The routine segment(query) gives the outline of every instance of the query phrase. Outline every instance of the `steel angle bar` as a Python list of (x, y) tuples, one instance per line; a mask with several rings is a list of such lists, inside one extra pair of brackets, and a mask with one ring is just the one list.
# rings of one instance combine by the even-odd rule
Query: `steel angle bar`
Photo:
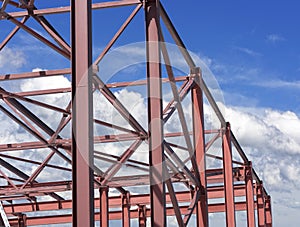
[(195, 191), (189, 206), (188, 205), (187, 211), (184, 217), (184, 224), (187, 225), (188, 225), (188, 223), (191, 217), (195, 210), (195, 206), (196, 207), (201, 195), (201, 194), (200, 190), (197, 190)]
[(101, 61), (103, 58), (111, 48), (117, 40), (121, 35), (123, 32), (133, 19), (137, 13), (138, 13), (142, 6), (142, 4), (140, 4), (136, 6), (136, 7), (130, 15), (126, 20), (115, 34), (108, 44), (107, 45), (102, 52), (94, 62), (94, 65), (98, 65)]
[[(29, 163), (37, 165), (41, 165), (43, 163), (41, 162), (40, 162), (32, 160), (19, 157), (11, 156), (12, 155), (1, 154), (0, 152), (0, 157), (2, 157), (8, 159), (19, 161), (26, 163)], [(46, 164), (46, 167), (52, 168), (54, 169), (66, 171), (70, 172), (71, 170), (70, 168), (54, 165), (50, 164)]]
[(31, 175), (26, 181), (20, 188), (21, 189), (22, 189), (27, 185), (34, 181), (43, 170), (51, 159), (55, 153), (55, 151), (51, 151), (53, 152), (49, 152), (51, 153), (49, 154), (48, 155), (45, 159), (39, 166)]
[(38, 22), (51, 37), (55, 40), (58, 45), (68, 53), (71, 54), (71, 48), (69, 44), (63, 39), (55, 29), (45, 18), (46, 17), (41, 16), (37, 16), (33, 15), (32, 17)]
[[(44, 137), (43, 139), (43, 137), (24, 117), (20, 115), (20, 117), (25, 121), (23, 122), (16, 117), (7, 110), (2, 106), (0, 106), (0, 110), (13, 120), (18, 124), (20, 125), (27, 131), (34, 136), (43, 143), (49, 148), (53, 151), (55, 151), (59, 156), (65, 160), (70, 163), (71, 162), (70, 159), (63, 154), (56, 148), (53, 145), (49, 144), (48, 143)], [(27, 147), (32, 149), (32, 147), (29, 142), (29, 147)], [(19, 114), (18, 112), (15, 113)], [(8, 147), (10, 147), (9, 145)]]
[(39, 90), (35, 91), (17, 92), (13, 93), (17, 95), (19, 96), (26, 97), (34, 96), (49, 95), (61, 93), (69, 93), (71, 92), (71, 88), (58, 88), (56, 89)]
[[(19, 31), (20, 27), (18, 26), (16, 26), (9, 34), (2, 42), (0, 45), (0, 51), (4, 48), (9, 41), (13, 38), (15, 34)], [(29, 16), (25, 16), (20, 22), (20, 23), (25, 24), (25, 23), (29, 18)]]
[[(120, 160), (120, 156), (115, 155), (111, 154), (109, 154), (95, 150), (94, 153), (100, 155), (111, 158), (117, 159), (118, 161)], [(149, 167), (149, 164), (144, 162), (139, 161), (131, 159), (129, 159), (126, 161), (134, 164), (143, 166), (148, 167)]]
[(11, 0), (3, 0), (3, 2), (0, 8), (0, 12), (1, 12), (5, 11), (6, 7), (10, 1)]
[(106, 98), (118, 111), (123, 117), (126, 121), (127, 120), (132, 127), (141, 134), (143, 135), (147, 135), (147, 133), (143, 128), (138, 122), (123, 105), (115, 96), (107, 87), (100, 78), (96, 75), (94, 75), (94, 82), (99, 90)]
[(206, 152), (207, 152), (217, 139), (221, 137), (222, 135), (221, 134), (223, 133), (220, 132), (218, 133), (205, 144), (205, 148)]
[(195, 68), (196, 66), (192, 58), (188, 52), (183, 42), (175, 28), (175, 27), (169, 17), (162, 4), (163, 3), (160, 3), (160, 7), (161, 17), (169, 32), (173, 38), (176, 44), (181, 52), (187, 63), (191, 69)]
[[(15, 122), (19, 125), (21, 126), (28, 132), (42, 142), (46, 144), (47, 144), (47, 142), (45, 138), (31, 125), (29, 121), (25, 119), (25, 117), (20, 115), (20, 116), (24, 122), (23, 122), (14, 115), (9, 111), (7, 109), (0, 105), (0, 110), (4, 113)], [(17, 111), (15, 112), (18, 114), (20, 114)]]
[[(16, 1), (9, 0), (8, 3), (8, 4), (13, 6), (18, 7), (20, 6), (19, 3), (15, 2)], [(2, 2), (6, 1), (4, 0), (0, 0)]]
[(70, 59), (70, 53), (69, 53), (62, 49), (57, 46), (45, 38), (41, 35), (36, 32), (32, 29), (11, 16), (12, 15), (6, 14), (6, 18), (13, 23), (27, 32), (45, 44), (63, 56), (68, 59)]
[(177, 149), (188, 151), (188, 149), (187, 148), (177, 144), (171, 143), (166, 141), (167, 144), (172, 147), (179, 148)]
[[(41, 129), (50, 136), (52, 136), (55, 132), (46, 124), (39, 118), (34, 114), (26, 107), (17, 100), (13, 98), (6, 98), (5, 100), (12, 106), (19, 111), (25, 116), (38, 126)], [(60, 138), (59, 135), (58, 138)]]
[(164, 146), (165, 150), (168, 154), (171, 159), (176, 163), (178, 168), (182, 169), (182, 170), (193, 183), (196, 186), (200, 188), (201, 188), (200, 178), (197, 178), (186, 166), (183, 162), (173, 150), (166, 142), (164, 142)]
[(65, 115), (65, 113), (61, 119), (60, 123), (59, 123), (55, 132), (51, 137), (48, 142), (50, 144), (54, 143), (56, 139), (57, 137), (58, 139), (59, 134), (66, 126), (71, 120), (71, 115)]
[[(22, 171), (13, 166), (12, 165), (1, 158), (0, 159), (0, 165), (7, 169), (19, 177), (25, 180), (29, 179), (29, 176)], [(45, 194), (50, 196), (57, 200), (63, 200), (65, 199), (55, 193), (51, 192), (49, 193), (45, 193)], [(39, 182), (35, 181), (33, 182), (37, 183)]]
[(0, 81), (11, 80), (22, 79), (37, 78), (51, 76), (57, 76), (62, 75), (71, 74), (71, 69), (67, 68), (67, 69), (47, 70), (46, 71), (30, 72), (24, 73), (10, 74), (0, 75)]
[(0, 172), (1, 176), (2, 174), (3, 179), (5, 179), (8, 183), (9, 186), (10, 184), (13, 188), (18, 190), (18, 188), (15, 184), (12, 179), (7, 176), (1, 169)]
[[(149, 172), (149, 169), (147, 168), (142, 167), (132, 164), (127, 163), (122, 165), (125, 165), (123, 166), (135, 168), (136, 170), (140, 170), (145, 172)], [(101, 157), (103, 156), (94, 155), (95, 158), (99, 160), (105, 161), (109, 163), (118, 164), (118, 161), (110, 159), (111, 158)], [(105, 174), (101, 174), (100, 177), (104, 175)]]
[(122, 166), (123, 162), (124, 164), (136, 150), (140, 145), (143, 142), (140, 140), (136, 140), (121, 156), (117, 163), (113, 165), (104, 173), (103, 178), (104, 178), (101, 182), (102, 185), (104, 185), (119, 171)]
[[(49, 144), (48, 143), (46, 139), (35, 129), (27, 119), (18, 112), (16, 111), (17, 114), (21, 117), (24, 122), (23, 122), (16, 117), (7, 110), (2, 106), (0, 104), (0, 110), (6, 114), (9, 117), (24, 128), (27, 131), (34, 136), (43, 143), (49, 148), (54, 151), (60, 156), (68, 162), (70, 163), (71, 162), (69, 158), (64, 155), (56, 148), (53, 145)], [(29, 146), (31, 145), (29, 144), (28, 144)], [(9, 145), (8, 147), (10, 147)], [(31, 148), (30, 146), (29, 148)]]
[(2, 99), (6, 99), (11, 98), (18, 99), (28, 103), (36, 105), (44, 108), (58, 112), (60, 112), (66, 114), (70, 114), (70, 112), (58, 107), (50, 105), (51, 104), (46, 104), (46, 103), (35, 100), (29, 98), (23, 97), (7, 91), (0, 87), (0, 94), (2, 97)]
[[(163, 120), (165, 124), (167, 121), (172, 115), (176, 109), (178, 102), (175, 101), (175, 99), (172, 99), (165, 108), (163, 112)], [(191, 77), (190, 79), (185, 81), (179, 89), (179, 100), (182, 101), (186, 96), (192, 87), (194, 83), (194, 81)]]
[(194, 171), (196, 178), (200, 179), (200, 175), (195, 158), (194, 150), (193, 147), (189, 133), (188, 127), (186, 121), (185, 116), (178, 91), (174, 77), (173, 71), (171, 65), (171, 63), (168, 52), (167, 53), (167, 48), (164, 42), (164, 38), (162, 32), (162, 30), (160, 30), (161, 44), (161, 49), (165, 64), (166, 69), (170, 82), (171, 89), (173, 94), (174, 100), (176, 103), (176, 107), (179, 118), (187, 147), (188, 149), (191, 161)]
[(175, 192), (171, 181), (169, 177), (168, 178), (166, 181), (166, 183), (168, 190), (169, 194), (174, 210), (174, 211), (178, 225), (179, 227), (183, 227), (185, 226), (184, 224), (180, 210), (176, 196), (176, 192)]
[(120, 131), (127, 132), (127, 133), (136, 134), (138, 135), (139, 133), (135, 131), (119, 126), (114, 124), (103, 121), (102, 120), (94, 119), (94, 122), (97, 124), (105, 126), (109, 128), (116, 129)]

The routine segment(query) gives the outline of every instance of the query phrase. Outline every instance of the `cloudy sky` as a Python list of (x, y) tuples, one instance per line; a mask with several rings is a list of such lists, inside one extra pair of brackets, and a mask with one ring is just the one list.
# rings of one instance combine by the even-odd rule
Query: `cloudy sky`
[[(299, 11), (300, 3), (291, 0), (265, 1), (205, 1), (189, 0), (185, 1), (163, 1), (164, 5), (172, 20), (188, 48), (207, 65), (211, 72), (207, 77), (215, 77), (224, 98), (222, 107), (226, 120), (230, 121), (234, 132), (265, 185), (273, 200), (273, 210), (274, 226), (285, 226), (296, 227), (299, 219), (298, 215), (300, 211), (300, 118), (300, 34), (299, 30), (300, 16)], [(31, 38), (25, 31), (20, 31), (7, 47), (0, 52), (0, 74), (11, 72), (28, 72), (37, 68), (46, 69), (69, 67), (69, 62), (55, 53), (39, 42)], [(98, 21), (93, 26), (93, 33), (94, 58), (104, 46), (132, 9), (132, 8), (122, 10), (114, 9), (99, 11), (92, 16)], [(143, 25), (144, 23), (143, 14), (139, 13), (117, 44), (117, 46), (143, 41), (144, 37)], [(37, 82), (29, 81), (16, 84), (2, 84), (7, 88), (12, 88), (23, 91), (55, 85), (55, 79)], [(69, 25), (68, 16), (58, 15), (47, 17), (64, 36), (68, 40)], [(3, 39), (14, 26), (6, 21), (0, 21), (0, 38)], [(1, 135), (3, 139), (17, 140), (12, 134), (16, 131), (12, 128)], [(27, 22), (38, 32), (46, 36), (43, 30), (32, 19)], [(69, 1), (51, 1), (48, 6), (55, 6), (66, 5)], [(60, 85), (68, 86), (67, 78), (60, 77)], [(139, 90), (129, 94), (140, 100)], [(140, 70), (135, 68), (129, 68), (128, 74)], [(44, 1), (36, 1), (38, 7), (43, 7)], [(129, 91), (118, 91), (117, 95), (121, 95)], [(140, 109), (144, 108), (144, 103), (139, 101)], [(170, 37), (166, 33), (166, 40), (171, 41)], [(57, 103), (56, 99), (48, 101), (52, 103)], [(135, 112), (143, 116), (138, 110), (136, 106)], [(109, 24), (106, 18), (110, 18)]]

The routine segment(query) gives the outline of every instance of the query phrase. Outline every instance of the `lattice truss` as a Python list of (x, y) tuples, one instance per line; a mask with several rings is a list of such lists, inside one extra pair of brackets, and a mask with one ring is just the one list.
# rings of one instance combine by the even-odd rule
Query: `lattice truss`
[[(93, 14), (92, 23), (88, 24), (89, 13), (83, 11), (87, 1), (72, 1), (72, 5), (67, 1), (1, 0), (0, 17), (0, 64), (3, 68), (0, 77), (1, 118), (0, 157), (0, 192), (2, 225), (34, 226), (43, 224), (84, 223), (81, 214), (94, 217), (97, 225), (108, 226), (110, 220), (120, 220), (117, 225), (129, 226), (136, 222), (140, 226), (164, 226), (176, 222), (175, 226), (207, 226), (212, 217), (209, 213), (225, 212), (226, 226), (235, 226), (237, 212), (247, 211), (247, 226), (272, 226), (270, 197), (223, 116), (208, 85), (211, 75), (202, 69), (187, 50), (162, 4), (158, 1), (129, 0), (91, 3)], [(81, 174), (80, 165), (75, 167), (73, 156), (86, 151), (86, 145), (75, 150), (74, 140), (79, 137), (86, 138), (87, 130), (92, 130), (92, 162), (87, 161), (93, 171), (92, 185), (94, 194), (92, 210), (85, 210), (85, 184), (73, 177), (71, 173)], [(92, 61), (87, 74), (82, 80), (91, 82), (90, 91), (92, 98), (85, 97), (83, 92), (74, 93), (82, 85), (74, 77), (81, 71), (75, 67), (85, 60)], [(76, 133), (72, 122), (73, 104), (78, 104)], [(26, 65), (18, 69), (15, 62), (22, 57), (26, 59)], [(113, 48), (145, 39), (142, 45), (130, 45), (123, 48)], [(138, 60), (133, 64), (125, 60), (142, 56), (143, 62)], [(6, 62), (5, 56), (15, 54), (14, 61)], [(84, 35), (92, 37), (93, 42), (87, 41), (81, 39)], [(173, 67), (177, 61), (186, 71)], [(93, 110), (89, 112), (83, 108), (84, 104)], [(78, 189), (76, 197), (72, 196), (73, 189)], [(93, 27), (93, 33), (88, 29), (85, 25)], [(174, 44), (172, 48), (164, 40)], [(70, 28), (70, 17), (74, 20)], [(19, 47), (23, 55), (18, 51), (13, 52)], [(92, 124), (85, 120), (90, 118)]]

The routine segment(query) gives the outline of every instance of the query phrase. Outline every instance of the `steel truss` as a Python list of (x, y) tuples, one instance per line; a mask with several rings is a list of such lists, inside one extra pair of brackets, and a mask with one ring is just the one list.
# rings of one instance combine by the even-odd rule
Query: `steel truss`
[[(5, 225), (8, 219), (11, 226), (26, 226), (71, 223), (75, 226), (93, 226), (95, 221), (100, 221), (100, 226), (105, 227), (109, 225), (109, 220), (121, 220), (122, 226), (130, 226), (131, 219), (137, 219), (139, 226), (144, 226), (151, 221), (151, 226), (167, 226), (167, 215), (176, 218), (178, 226), (186, 226), (195, 220), (197, 226), (209, 226), (209, 213), (225, 212), (227, 226), (236, 226), (236, 211), (247, 211), (247, 226), (272, 226), (271, 199), (231, 130), (203, 79), (201, 71), (195, 64), (160, 1), (150, 0), (128, 0), (93, 3), (89, 0), (72, 0), (70, 6), (40, 9), (36, 8), (34, 0), (23, 0), (18, 2), (11, 0), (1, 0), (0, 19), (16, 25), (0, 45), (0, 51), (16, 36), (19, 30), (23, 30), (71, 62), (71, 68), (0, 75), (1, 82), (64, 75), (71, 75), (73, 87), (21, 92), (8, 91), (1, 87), (0, 92), (3, 103), (0, 108), (3, 113), (34, 137), (35, 141), (26, 141), (0, 145), (0, 174), (1, 182), (0, 197), (3, 207), (1, 214), (1, 225)], [(137, 13), (143, 9), (145, 16), (146, 55), (146, 76), (145, 80), (106, 83), (97, 75), (98, 65), (134, 18)], [(136, 7), (94, 62), (92, 62), (91, 15), (92, 10), (127, 6)], [(129, 86), (147, 86), (148, 108), (148, 129), (144, 129), (138, 121), (114, 94), (113, 89)], [(97, 90), (111, 103), (120, 115), (126, 119), (131, 129), (93, 117), (93, 92)], [(171, 60), (164, 39), (161, 20), (173, 39), (190, 69), (190, 74), (185, 76), (175, 76), (171, 64)], [(71, 46), (46, 19), (47, 15), (71, 13)], [(36, 115), (26, 104), (34, 105), (61, 114), (60, 122), (55, 130)], [(34, 99), (38, 96), (56, 94), (69, 92), (72, 98), (66, 107), (59, 107)], [(93, 150), (95, 144), (116, 143), (121, 141), (132, 143), (121, 155)], [(203, 103), (205, 97), (220, 122), (220, 128), (214, 130), (205, 129)], [(41, 182), (37, 180), (46, 168), (72, 174), (72, 179)], [(148, 144), (149, 162), (142, 162), (131, 157), (144, 141)], [(49, 152), (42, 161), (14, 155), (14, 151), (33, 151)], [(186, 98), (191, 100), (193, 113), (192, 130), (189, 130), (182, 103)], [(164, 132), (164, 126), (175, 113), (179, 116), (180, 132)], [(94, 124), (118, 130), (119, 134), (93, 135)], [(164, 108), (162, 104), (163, 90), (161, 86), (165, 84), (170, 84), (173, 97)], [(144, 174), (120, 176), (116, 174), (125, 166), (144, 172)], [(26, 23), (30, 19), (34, 19), (49, 36), (44, 37)], [(20, 167), (13, 164), (18, 161), (26, 165), (33, 165), (37, 168), (28, 175)], [(209, 153), (209, 148), (218, 141), (222, 143), (220, 156)], [(72, 138), (62, 138), (61, 132), (72, 121)], [(205, 161), (209, 159), (216, 159), (222, 163), (220, 168), (208, 168)], [(49, 162), (56, 154), (69, 165), (63, 166)], [(148, 186), (148, 192), (138, 193), (129, 191), (136, 186)], [(185, 146), (168, 142), (168, 138), (180, 138), (184, 138)], [(94, 164), (94, 159), (101, 160), (111, 167), (106, 169)], [(183, 160), (180, 155), (181, 150), (189, 153), (189, 160)], [(167, 76), (162, 76), (162, 57), (165, 64)], [(120, 195), (110, 195), (109, 189), (116, 189)], [(72, 191), (72, 198), (65, 198), (63, 193)], [(238, 154), (239, 158), (233, 158), (233, 150)], [(99, 196), (94, 195), (95, 190), (99, 191)], [(182, 185), (184, 189), (178, 189), (177, 185)]]

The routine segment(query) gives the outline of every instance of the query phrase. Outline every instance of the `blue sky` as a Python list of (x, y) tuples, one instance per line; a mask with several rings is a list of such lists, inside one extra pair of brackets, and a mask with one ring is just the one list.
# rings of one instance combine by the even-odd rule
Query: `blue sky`
[[(298, 215), (300, 211), (300, 104), (300, 34), (299, 30), (300, 18), (299, 10), (300, 5), (299, 1), (257, 1), (201, 1), (197, 0), (171, 1), (161, 1), (189, 50), (205, 62), (217, 80), (224, 96), (224, 107), (226, 119), (231, 122), (232, 128), (248, 156), (253, 162), (255, 167), (273, 198), (274, 226), (284, 226), (288, 223), (290, 227), (298, 226)], [(69, 62), (38, 41), (29, 37), (26, 32), (20, 30), (18, 34), (0, 54), (0, 74), (11, 72), (24, 72), (31, 71), (36, 68), (51, 69), (69, 67)], [(107, 9), (94, 12), (93, 38), (94, 54), (94, 59), (135, 7), (128, 7), (121, 9)], [(115, 46), (144, 41), (144, 16), (141, 10)], [(46, 17), (58, 30), (69, 41), (69, 15), (56, 15)], [(44, 82), (31, 81), (9, 84), (21, 90), (25, 87), (38, 89), (56, 85), (56, 81), (49, 79)], [(6, 21), (0, 21), (0, 40), (14, 27)], [(32, 19), (27, 23), (38, 32), (46, 36), (45, 32)], [(56, 6), (67, 5), (69, 1), (56, 1), (47, 2), (46, 6)], [(37, 0), (36, 4), (38, 8), (45, 7), (45, 1)], [(60, 83), (67, 86), (69, 82), (64, 78), (60, 78)], [(167, 41), (171, 42), (170, 36), (165, 34)], [(8, 129), (8, 134), (16, 133)], [(133, 75), (130, 69), (127, 73)]]
[(300, 5), (299, 1), (187, 1), (183, 2), (173, 1), (171, 7), (167, 7), (168, 11), (182, 36), (190, 49), (213, 60), (211, 69), (219, 81), (223, 90), (240, 94), (252, 100), (250, 103), (241, 103), (228, 97), (226, 99), (229, 104), (249, 105), (250, 104), (259, 106), (270, 107), (282, 110), (293, 110), (300, 114), (300, 98), (299, 85), (300, 63), (300, 34), (299, 30), (300, 16), (298, 12)]

